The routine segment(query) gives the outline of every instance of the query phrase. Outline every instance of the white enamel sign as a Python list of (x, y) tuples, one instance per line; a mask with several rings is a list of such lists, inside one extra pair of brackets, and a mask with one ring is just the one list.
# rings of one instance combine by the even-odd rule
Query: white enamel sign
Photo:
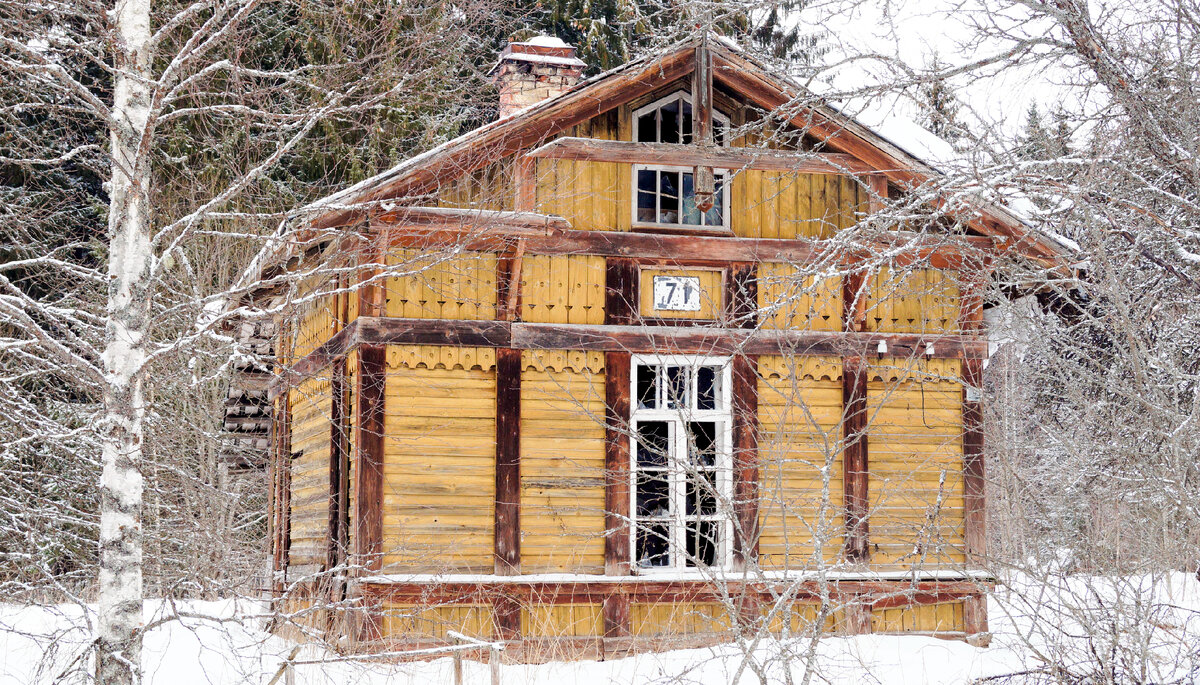
[(669, 311), (699, 311), (701, 307), (701, 296), (700, 279), (696, 277), (670, 276), (654, 276), (653, 280), (654, 300), (654, 309)]

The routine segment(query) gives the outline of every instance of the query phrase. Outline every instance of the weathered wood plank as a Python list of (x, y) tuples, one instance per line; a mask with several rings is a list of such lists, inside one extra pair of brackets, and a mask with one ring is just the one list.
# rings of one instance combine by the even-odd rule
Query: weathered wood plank
[(853, 265), (872, 260), (886, 252), (894, 265), (926, 264), (937, 269), (958, 269), (983, 263), (988, 252), (995, 250), (995, 241), (991, 238), (896, 232), (863, 240), (853, 245), (838, 245), (810, 239), (754, 238), (618, 231), (594, 231), (563, 229), (549, 230), (535, 226), (520, 228), (489, 227), (485, 230), (464, 230), (409, 228), (400, 225), (390, 236), (390, 246), (429, 249), (456, 247), (469, 250), (502, 252), (513, 249), (518, 239), (524, 239), (526, 253), (542, 255), (571, 254), (640, 259), (664, 259), (690, 262), (699, 261), (784, 262), (799, 265), (819, 263)]
[(758, 523), (759, 502), (758, 423), (758, 378), (755, 358), (747, 355), (736, 355), (732, 361), (732, 427), (734, 470), (734, 507), (735, 530), (732, 549), (735, 568), (744, 568), (757, 558), (759, 536)]
[(631, 354), (623, 350), (606, 353), (605, 364), (606, 377), (605, 386), (606, 426), (605, 433), (605, 575), (629, 575), (632, 570), (632, 555), (630, 537), (630, 463), (629, 432), (631, 368)]
[(846, 528), (845, 549), (847, 559), (855, 562), (866, 563), (870, 561), (869, 529), (868, 456), (867, 375), (865, 363), (859, 357), (848, 357), (843, 360), (843, 460), (843, 478)]
[(518, 575), (520, 571), (520, 431), (521, 351), (516, 349), (498, 349), (496, 359), (495, 484), (494, 545), (496, 575)]
[(966, 554), (969, 566), (982, 567), (985, 563), (987, 552), (986, 519), (986, 481), (982, 403), (977, 395), (982, 387), (983, 379), (982, 358), (967, 358), (963, 364), (963, 392), (962, 412), (963, 428), (962, 445), (963, 457), (963, 499)]
[[(349, 420), (346, 404), (346, 361), (343, 356), (333, 363), (330, 386), (331, 398), (330, 442), (329, 459), (328, 526), (329, 536), (327, 541), (326, 568), (330, 569), (343, 565), (347, 560), (348, 527), (349, 522), (348, 439)], [(339, 601), (344, 588), (334, 582), (330, 588), (333, 595), (331, 601)]]
[(627, 326), (635, 323), (635, 315), (638, 310), (637, 287), (637, 266), (632, 260), (611, 258), (606, 261), (605, 286), (605, 324)]
[(729, 325), (749, 329), (756, 328), (758, 323), (758, 298), (757, 265), (753, 263), (732, 264), (726, 271), (725, 296)]
[(749, 169), (759, 171), (854, 175), (871, 173), (874, 169), (849, 155), (836, 153), (796, 152), (755, 148), (713, 147), (681, 144), (637, 142), (568, 137), (558, 138), (527, 153), (527, 157), (583, 161), (701, 167), (736, 170)]

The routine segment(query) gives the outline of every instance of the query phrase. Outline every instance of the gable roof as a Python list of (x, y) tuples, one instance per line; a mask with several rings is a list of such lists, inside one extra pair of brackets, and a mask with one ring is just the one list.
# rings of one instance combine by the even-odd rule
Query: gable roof
[[(404, 161), (390, 169), (301, 208), (280, 229), (281, 234), (288, 223), (303, 222), (298, 242), (305, 242), (305, 232), (331, 229), (360, 221), (371, 209), (389, 208), (387, 202), (429, 193), (441, 182), (474, 171), (503, 156), (536, 147), (553, 135), (692, 74), (697, 39), (690, 39), (662, 53), (647, 56), (585, 80), (561, 94), (484, 125)], [(787, 112), (789, 122), (823, 141), (829, 149), (854, 156), (882, 174), (900, 188), (913, 189), (943, 175), (940, 170), (903, 147), (828, 104), (811, 104), (817, 99), (809, 90), (787, 78), (772, 74), (766, 66), (718, 39), (707, 46), (712, 54), (714, 82), (742, 95), (749, 103), (772, 112)], [(1031, 227), (1014, 212), (998, 204), (960, 196), (943, 208), (978, 232), (1005, 241), (1005, 247), (1047, 265), (1062, 265), (1072, 250), (1066, 244)], [(242, 286), (248, 285), (279, 259), (288, 241), (277, 240), (263, 248), (242, 278)]]

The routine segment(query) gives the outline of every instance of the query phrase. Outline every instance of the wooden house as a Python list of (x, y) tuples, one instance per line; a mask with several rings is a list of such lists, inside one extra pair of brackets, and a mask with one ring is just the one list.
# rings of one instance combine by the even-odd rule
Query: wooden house
[(295, 303), (274, 325), (271, 541), (279, 600), (313, 629), (360, 641), (416, 645), (444, 641), (450, 631), (511, 642), (517, 654), (594, 656), (728, 639), (733, 631), (913, 632), (963, 638), (986, 634), (983, 440), (979, 391), (987, 344), (981, 321), (985, 288), (997, 265), (1016, 258), (1059, 269), (1061, 248), (999, 205), (938, 199), (938, 219), (886, 223), (872, 217), (939, 176), (929, 164), (808, 94), (718, 39), (696, 41), (583, 81), (571, 47), (545, 39), (509, 45), (496, 68), (502, 117), (320, 203), (290, 239), (264, 250), (248, 273), (251, 305)]

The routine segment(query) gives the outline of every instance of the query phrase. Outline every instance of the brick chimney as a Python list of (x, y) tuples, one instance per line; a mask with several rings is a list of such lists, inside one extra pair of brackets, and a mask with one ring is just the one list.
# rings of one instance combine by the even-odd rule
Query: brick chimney
[(539, 36), (524, 42), (510, 42), (500, 55), (498, 63), (490, 73), (499, 89), (499, 116), (503, 118), (538, 102), (565, 92), (580, 82), (585, 63), (576, 57), (576, 49), (555, 37)]

